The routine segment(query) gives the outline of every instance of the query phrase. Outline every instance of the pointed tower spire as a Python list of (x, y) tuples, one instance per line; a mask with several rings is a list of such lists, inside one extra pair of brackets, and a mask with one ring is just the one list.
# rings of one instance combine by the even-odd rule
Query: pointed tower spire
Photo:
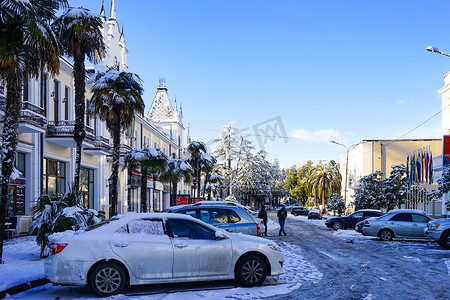
[(120, 42), (124, 43), (124, 26), (122, 22), (122, 26), (119, 39)]
[(183, 103), (180, 103), (180, 107), (178, 117), (180, 123), (182, 123), (183, 119), (182, 104)]
[(102, 5), (100, 14), (103, 19), (106, 20), (105, 10), (104, 5), (104, 0), (102, 0)]
[(188, 146), (191, 142), (190, 131), (190, 123), (188, 123), (187, 138), (187, 144)]
[(115, 2), (115, 0), (111, 0), (111, 8), (109, 20), (116, 20)]

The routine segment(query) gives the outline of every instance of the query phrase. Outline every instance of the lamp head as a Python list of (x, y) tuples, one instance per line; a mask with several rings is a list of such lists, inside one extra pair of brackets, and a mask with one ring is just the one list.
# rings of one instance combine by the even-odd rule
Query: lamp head
[(427, 51), (432, 52), (440, 52), (438, 48), (432, 46), (428, 46), (426, 49)]

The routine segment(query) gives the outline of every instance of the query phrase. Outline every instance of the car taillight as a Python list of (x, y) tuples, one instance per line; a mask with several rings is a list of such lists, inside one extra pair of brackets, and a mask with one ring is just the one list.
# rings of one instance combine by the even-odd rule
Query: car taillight
[(364, 223), (364, 227), (370, 227), (370, 225), (368, 221), (366, 220)]
[(257, 236), (260, 237), (261, 235), (260, 231), (260, 227), (258, 223), (256, 223), (257, 229)]
[(51, 255), (53, 255), (61, 252), (68, 244), (66, 243), (51, 243), (49, 246), (49, 247), (51, 250)]

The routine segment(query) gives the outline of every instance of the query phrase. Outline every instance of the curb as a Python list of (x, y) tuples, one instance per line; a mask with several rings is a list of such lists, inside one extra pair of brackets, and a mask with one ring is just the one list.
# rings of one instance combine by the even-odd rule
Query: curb
[(47, 279), (45, 278), (41, 278), (36, 280), (35, 280), (25, 283), (23, 283), (7, 289), (3, 291), (0, 291), (0, 299), (1, 299), (5, 298), (7, 294), (12, 295), (20, 293), (25, 291), (51, 282)]

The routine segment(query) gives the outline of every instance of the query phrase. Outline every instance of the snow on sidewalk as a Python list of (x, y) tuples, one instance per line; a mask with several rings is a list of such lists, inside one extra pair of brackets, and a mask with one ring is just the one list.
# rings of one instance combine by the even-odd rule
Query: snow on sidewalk
[(40, 259), (40, 247), (37, 245), (35, 236), (28, 236), (24, 237), (18, 237), (4, 242), (3, 255), (4, 264), (0, 264), (0, 291), (3, 291), (14, 286), (44, 277), (44, 259)]

